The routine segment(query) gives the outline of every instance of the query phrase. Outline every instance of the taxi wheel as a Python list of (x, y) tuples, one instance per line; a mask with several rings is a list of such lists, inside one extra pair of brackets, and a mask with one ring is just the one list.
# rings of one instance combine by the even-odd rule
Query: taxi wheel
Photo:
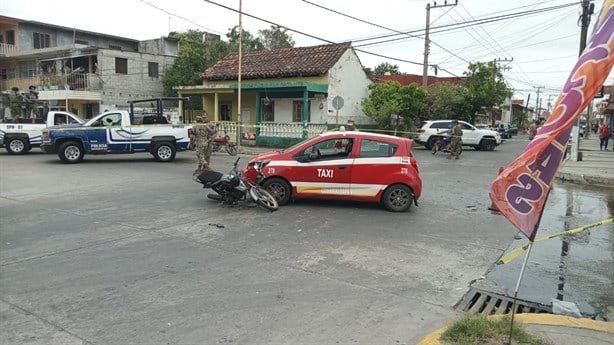
[(395, 212), (402, 212), (407, 211), (410, 207), (413, 201), (413, 197), (410, 188), (404, 185), (400, 184), (395, 184), (387, 188), (383, 196), (382, 200), (385, 207), (389, 210)]
[(264, 183), (262, 187), (274, 196), (280, 206), (287, 204), (290, 200), (292, 191), (290, 185), (284, 180), (280, 178), (271, 178)]

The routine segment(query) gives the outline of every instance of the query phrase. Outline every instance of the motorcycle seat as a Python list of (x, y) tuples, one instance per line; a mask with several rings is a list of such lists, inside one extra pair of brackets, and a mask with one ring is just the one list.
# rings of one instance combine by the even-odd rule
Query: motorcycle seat
[(198, 180), (205, 185), (210, 184), (219, 180), (220, 180), (223, 175), (222, 173), (215, 171), (209, 170), (205, 170), (207, 171), (203, 171), (198, 177)]

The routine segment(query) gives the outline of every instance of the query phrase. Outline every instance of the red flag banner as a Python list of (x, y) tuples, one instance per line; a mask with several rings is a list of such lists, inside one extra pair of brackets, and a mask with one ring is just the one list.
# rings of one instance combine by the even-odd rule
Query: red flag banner
[(614, 64), (614, 0), (605, 0), (591, 38), (570, 74), (554, 106), (553, 111), (535, 137), (518, 157), (499, 174), (491, 184), (490, 197), (497, 209), (516, 227), (531, 240), (534, 239), (547, 197), (563, 159), (572, 128), (578, 117), (601, 88)]

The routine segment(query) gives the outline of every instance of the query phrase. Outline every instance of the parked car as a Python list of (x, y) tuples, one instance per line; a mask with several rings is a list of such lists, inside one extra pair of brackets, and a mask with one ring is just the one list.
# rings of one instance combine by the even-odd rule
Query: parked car
[(515, 135), (518, 135), (518, 129), (516, 125), (514, 124), (509, 123), (505, 123), (501, 122), (503, 123), (498, 123), (496, 126), (496, 130), (500, 133), (501, 137), (507, 139), (511, 138)]
[(258, 162), (269, 162), (262, 170), (265, 178), (262, 184), (277, 200), (280, 205), (286, 204), (292, 200), (304, 198), (312, 198), (374, 202), (382, 203), (388, 210), (398, 212), (407, 211), (413, 202), (416, 206), (422, 190), (422, 184), (416, 159), (412, 152), (413, 139), (373, 133), (353, 131), (336, 131), (324, 133), (283, 150), (266, 153), (251, 158), (242, 174), (251, 181), (255, 181), (257, 173), (253, 166)]
[[(462, 138), (463, 146), (471, 146), (478, 150), (493, 151), (501, 142), (501, 135), (496, 131), (485, 129), (479, 129), (472, 125), (464, 121), (459, 121), (463, 134)], [(452, 127), (452, 120), (431, 120), (422, 122), (422, 126), (418, 131), (418, 135), (415, 139), (416, 142), (424, 145), (427, 149), (431, 150), (435, 142), (445, 135), (446, 131)]]

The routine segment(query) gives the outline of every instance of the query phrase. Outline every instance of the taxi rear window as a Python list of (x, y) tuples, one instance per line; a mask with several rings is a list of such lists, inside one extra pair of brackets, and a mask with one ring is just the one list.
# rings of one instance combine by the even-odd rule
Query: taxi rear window
[(363, 139), (361, 142), (359, 157), (390, 157), (394, 155), (398, 149), (397, 145), (375, 140)]

